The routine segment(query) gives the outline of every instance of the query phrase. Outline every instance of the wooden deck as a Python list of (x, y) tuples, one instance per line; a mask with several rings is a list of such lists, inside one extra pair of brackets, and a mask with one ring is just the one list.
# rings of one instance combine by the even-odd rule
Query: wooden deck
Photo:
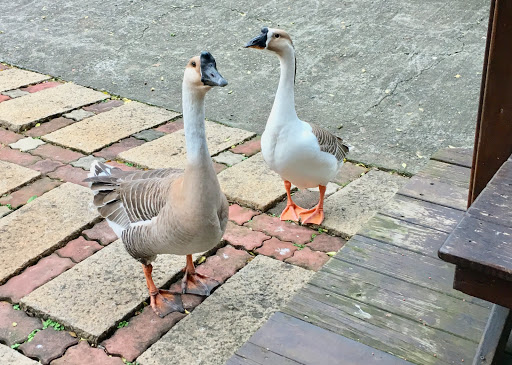
[(454, 266), (439, 259), (437, 253), (446, 238), (462, 218), (466, 207), (472, 154), (471, 150), (445, 149), (435, 154), (427, 166), (419, 173), (373, 218), (348, 242), (344, 248), (313, 277), (309, 284), (296, 295), (281, 312), (276, 313), (235, 355), (227, 364), (370, 364), (374, 362), (389, 364), (411, 363), (418, 364), (458, 364), (471, 363), (490, 312), (491, 303), (471, 297), (453, 289)]

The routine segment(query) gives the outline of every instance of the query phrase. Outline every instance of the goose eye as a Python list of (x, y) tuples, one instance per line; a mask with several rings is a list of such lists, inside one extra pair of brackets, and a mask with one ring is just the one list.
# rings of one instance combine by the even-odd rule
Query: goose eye
[(192, 61), (191, 65), (193, 66), (191, 67), (196, 67), (196, 62), (194, 61)]
[(273, 35), (276, 37), (274, 38), (278, 38), (281, 36), (278, 34)]

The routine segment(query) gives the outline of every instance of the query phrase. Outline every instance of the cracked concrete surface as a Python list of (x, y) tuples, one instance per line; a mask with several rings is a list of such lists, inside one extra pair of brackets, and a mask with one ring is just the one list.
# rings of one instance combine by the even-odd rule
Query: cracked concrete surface
[(279, 2), (246, 0), (214, 2), (203, 0), (170, 2), (162, 0), (122, 0), (114, 2), (67, 0), (13, 0), (0, 15), (0, 60), (78, 83), (177, 111), (181, 110), (181, 79), (184, 66), (189, 57), (207, 49), (216, 57), (219, 69), (230, 83), (226, 88), (213, 91), (207, 99), (207, 117), (233, 126), (261, 133), (272, 104), (279, 77), (278, 60), (270, 54), (242, 48), (246, 41), (259, 33), (261, 26), (281, 27), (289, 31), (294, 40), (298, 63), (296, 93), (297, 112), (301, 118), (321, 125), (343, 137), (356, 147), (350, 159), (393, 169), (415, 172), (427, 161), (429, 155), (444, 146), (472, 146), (478, 100), (488, 15), (488, 1), (479, 0), (431, 1), (410, 0), (304, 1), (283, 0)]

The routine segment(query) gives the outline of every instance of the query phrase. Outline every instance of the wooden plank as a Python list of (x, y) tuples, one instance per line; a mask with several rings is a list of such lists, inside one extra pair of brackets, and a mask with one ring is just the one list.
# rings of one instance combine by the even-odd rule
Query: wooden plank
[(326, 266), (311, 279), (310, 284), (319, 288), (318, 295), (333, 292), (386, 311), (393, 315), (404, 317), (431, 327), (448, 332), (475, 342), (479, 341), (486, 324), (490, 310), (443, 293), (357, 266), (338, 260), (331, 260)]
[[(338, 364), (351, 365), (360, 364), (405, 365), (410, 363), (394, 356), (332, 332), (278, 311), (250, 338), (248, 343), (237, 351), (237, 355), (244, 357), (251, 356), (259, 356), (250, 358), (260, 364), (288, 364), (284, 362), (275, 362), (270, 358), (265, 360), (264, 356), (270, 352), (280, 355), (294, 362), (289, 364), (302, 364), (309, 365), (326, 364)], [(257, 347), (267, 351), (258, 351)]]
[[(270, 364), (281, 365), (304, 365), (304, 362), (298, 362), (275, 353), (269, 350), (268, 345), (264, 348), (254, 344), (249, 340), (229, 359), (226, 365), (265, 365)], [(266, 323), (261, 330), (268, 331)], [(288, 345), (288, 341), (285, 340), (284, 345)], [(303, 349), (298, 350), (303, 352)]]
[(425, 365), (433, 364), (460, 363), (462, 358), (467, 360), (472, 359), (476, 351), (477, 343), (453, 335), (424, 325), (422, 323), (398, 316), (392, 315), (388, 312), (331, 292), (318, 295), (318, 289), (307, 284), (298, 295), (293, 296), (283, 311), (286, 313), (323, 328), (385, 352), (390, 353), (414, 363)]
[(449, 233), (455, 228), (464, 215), (462, 211), (446, 207), (432, 203), (404, 196), (397, 194), (379, 211), (381, 214), (418, 225), (427, 227)]
[(483, 299), (497, 304), (512, 309), (512, 286), (510, 281), (503, 279), (474, 270), (468, 269), (469, 268), (456, 267), (453, 288), (469, 295)]
[[(433, 290), (482, 306), (490, 310), (490, 304), (479, 299), (468, 296), (452, 288), (454, 273), (454, 266), (441, 260), (402, 249), (398, 247), (390, 245), (364, 237), (356, 235), (343, 248), (334, 258), (334, 259), (343, 261), (353, 265), (357, 265), (367, 269)], [(327, 263), (324, 267), (326, 271), (333, 263)]]
[(468, 214), (473, 217), (480, 220), (512, 228), (512, 185), (500, 184), (498, 179), (498, 184), (489, 184), (479, 196), (469, 209)]
[(511, 158), (503, 164), (499, 170), (495, 175), (491, 181), (491, 184), (507, 186), (509, 187), (512, 186), (512, 156), (511, 154)]
[(504, 350), (506, 344), (510, 333), (512, 321), (511, 313), (510, 309), (495, 305), (494, 305), (479, 346), (477, 350), (473, 365), (487, 365), (492, 364), (496, 365), (503, 364)]
[(417, 174), (416, 176), (421, 176), (426, 178), (430, 178), (435, 180), (464, 188), (469, 190), (469, 186), (470, 174), (471, 170), (469, 168), (438, 161), (430, 160)]
[(466, 216), (451, 234), (439, 251), (439, 257), (458, 266), (474, 269), (486, 274), (495, 276), (503, 279), (512, 281), (512, 228), (494, 224), (474, 218), (470, 216)]
[(447, 233), (424, 227), (379, 214), (370, 219), (367, 223), (357, 234), (388, 243), (419, 253), (432, 257), (437, 258), (437, 253), (439, 249), (443, 244), (448, 236)]
[(468, 190), (459, 186), (449, 184), (438, 181), (432, 178), (428, 178), (420, 176), (413, 176), (407, 184), (399, 190), (400, 194), (427, 201), (453, 208), (461, 210), (465, 210), (467, 205), (467, 198)]
[(510, 62), (510, 39), (512, 39), (512, 2), (507, 0), (492, 0), (483, 75), (479, 110), (477, 124), (475, 146), (469, 203), (473, 202), (503, 163), (512, 153), (512, 123), (509, 122), (512, 118), (512, 62)]
[(445, 148), (439, 150), (432, 155), (430, 159), (470, 168), (471, 168), (472, 164), (472, 160), (473, 150), (472, 148)]

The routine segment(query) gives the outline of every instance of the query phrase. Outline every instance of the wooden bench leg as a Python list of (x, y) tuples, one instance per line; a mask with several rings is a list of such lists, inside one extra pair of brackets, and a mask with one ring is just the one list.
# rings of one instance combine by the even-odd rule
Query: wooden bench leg
[(473, 365), (499, 365), (504, 352), (505, 346), (508, 340), (512, 326), (512, 317), (510, 309), (494, 304), (474, 359)]

